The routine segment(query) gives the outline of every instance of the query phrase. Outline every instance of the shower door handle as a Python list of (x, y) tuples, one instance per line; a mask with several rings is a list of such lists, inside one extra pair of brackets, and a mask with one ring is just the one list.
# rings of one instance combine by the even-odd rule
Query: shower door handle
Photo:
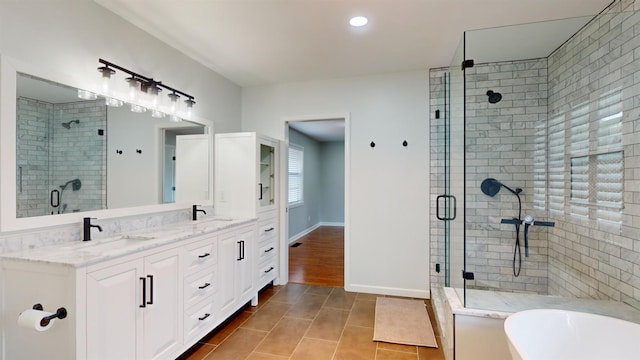
[[(446, 221), (450, 221), (455, 219), (456, 217), (456, 207), (457, 203), (456, 201), (456, 197), (452, 195), (438, 195), (436, 201), (436, 216), (439, 220)], [(447, 202), (451, 200), (452, 208), (453, 212), (452, 215), (448, 216), (441, 216), (440, 213), (440, 200), (444, 198)]]

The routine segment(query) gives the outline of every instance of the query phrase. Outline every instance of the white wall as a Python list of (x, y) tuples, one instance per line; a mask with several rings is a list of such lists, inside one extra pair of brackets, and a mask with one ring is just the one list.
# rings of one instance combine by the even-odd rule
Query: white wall
[[(429, 210), (428, 147), (428, 74), (426, 70), (352, 78), (276, 85), (243, 89), (242, 114), (242, 131), (255, 131), (279, 139), (284, 139), (284, 119), (308, 118), (313, 115), (321, 118), (327, 115), (350, 114), (350, 179), (346, 186), (347, 213), (346, 217), (345, 286), (349, 291), (356, 291), (428, 297), (429, 276), (428, 215)], [(375, 149), (368, 146), (372, 140), (376, 143)], [(409, 147), (401, 146), (405, 139)]]

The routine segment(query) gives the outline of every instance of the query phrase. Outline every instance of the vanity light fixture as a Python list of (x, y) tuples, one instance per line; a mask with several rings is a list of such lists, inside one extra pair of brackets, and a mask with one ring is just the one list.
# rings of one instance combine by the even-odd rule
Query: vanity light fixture
[[(99, 59), (99, 63), (103, 65), (97, 68), (101, 72), (104, 79), (110, 79), (112, 75), (116, 73), (116, 70), (123, 72), (131, 76), (125, 79), (129, 84), (130, 89), (129, 94), (131, 100), (135, 100), (140, 94), (144, 94), (146, 98), (158, 115), (162, 112), (156, 108), (160, 102), (159, 95), (163, 88), (170, 92), (168, 95), (170, 99), (171, 115), (175, 116), (181, 121), (177, 113), (180, 109), (178, 107), (178, 101), (181, 95), (187, 99), (186, 101), (188, 117), (195, 102), (193, 96), (164, 84), (160, 81), (155, 80), (149, 77), (141, 75), (132, 71), (112, 63), (103, 59)], [(143, 112), (147, 110), (143, 106), (131, 104), (131, 110), (135, 112)], [(105, 96), (109, 95), (105, 89)]]
[(368, 23), (368, 19), (366, 17), (362, 16), (354, 16), (356, 17), (352, 17), (349, 21), (349, 24), (354, 27), (360, 27), (364, 26)]
[(168, 95), (168, 96), (170, 100), (170, 105), (171, 113), (174, 114), (177, 112), (178, 108), (178, 101), (180, 97), (179, 95), (174, 92), (169, 94)]

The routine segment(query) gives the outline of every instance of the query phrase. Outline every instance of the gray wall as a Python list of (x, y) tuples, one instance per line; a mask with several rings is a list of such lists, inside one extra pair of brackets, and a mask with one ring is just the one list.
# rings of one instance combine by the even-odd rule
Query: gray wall
[(320, 220), (324, 223), (333, 223), (337, 225), (344, 225), (344, 191), (345, 187), (344, 178), (345, 180), (344, 142), (323, 142), (320, 144), (321, 158), (321, 186), (323, 193), (328, 196), (321, 196), (321, 203)]
[(289, 143), (304, 147), (304, 158), (303, 205), (289, 208), (289, 238), (291, 239), (322, 223), (344, 223), (344, 143), (332, 142), (325, 143), (319, 142), (291, 128), (289, 134)]

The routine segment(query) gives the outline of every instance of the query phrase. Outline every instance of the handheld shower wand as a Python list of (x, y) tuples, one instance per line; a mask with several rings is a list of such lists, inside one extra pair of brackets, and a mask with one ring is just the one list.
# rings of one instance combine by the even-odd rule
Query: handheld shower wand
[[(514, 276), (518, 278), (522, 267), (522, 258), (520, 242), (520, 226), (522, 223), (522, 206), (520, 194), (523, 190), (519, 188), (512, 189), (501, 182), (493, 178), (486, 178), (481, 184), (481, 189), (484, 194), (493, 197), (504, 187), (506, 189), (516, 196), (518, 200), (518, 217), (513, 219), (502, 219), (501, 223), (505, 223), (514, 224), (516, 231), (516, 236), (512, 266)], [(516, 267), (516, 260), (518, 261), (518, 265)]]

